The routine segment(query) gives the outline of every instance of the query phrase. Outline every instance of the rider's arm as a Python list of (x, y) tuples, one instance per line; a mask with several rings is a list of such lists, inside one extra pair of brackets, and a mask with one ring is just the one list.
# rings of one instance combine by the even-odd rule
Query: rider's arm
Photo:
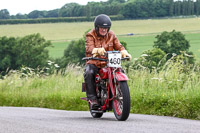
[(132, 56), (127, 52), (123, 46), (119, 41), (118, 39), (112, 31), (112, 33), (114, 37), (113, 36), (114, 40), (113, 38), (114, 45), (114, 49), (117, 50), (121, 51), (122, 55), (123, 58), (127, 56), (128, 56), (131, 61)]
[(125, 50), (125, 49), (118, 39), (115, 34), (111, 31), (110, 33), (112, 34), (113, 38), (113, 42), (114, 46), (113, 44), (115, 50), (117, 50), (122, 51), (120, 50)]
[(92, 56), (92, 52), (95, 47), (94, 39), (92, 35), (91, 34), (87, 34), (86, 37), (86, 56)]

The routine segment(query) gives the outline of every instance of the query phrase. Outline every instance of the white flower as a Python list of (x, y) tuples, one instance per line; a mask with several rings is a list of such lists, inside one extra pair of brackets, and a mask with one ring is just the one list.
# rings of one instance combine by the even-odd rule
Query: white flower
[(141, 57), (145, 57), (150, 55), (144, 54), (142, 54)]
[(155, 77), (150, 79), (161, 81), (162, 83), (162, 78), (159, 78)]
[(176, 56), (178, 54), (174, 53), (173, 52), (172, 56)]
[(61, 67), (57, 65), (59, 64), (55, 64), (53, 65), (57, 68)]
[(189, 55), (186, 53), (183, 54), (188, 57), (194, 57), (191, 55)]
[(51, 64), (55, 63), (49, 60), (48, 61), (48, 65), (53, 65)]

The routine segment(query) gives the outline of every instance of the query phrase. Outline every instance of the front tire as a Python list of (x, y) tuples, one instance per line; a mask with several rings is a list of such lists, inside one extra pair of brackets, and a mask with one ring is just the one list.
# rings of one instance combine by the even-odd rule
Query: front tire
[(116, 119), (120, 121), (125, 121), (129, 117), (130, 109), (130, 95), (129, 88), (127, 82), (128, 81), (117, 81), (117, 85), (115, 86), (116, 90), (116, 98), (113, 99), (112, 104), (113, 109)]

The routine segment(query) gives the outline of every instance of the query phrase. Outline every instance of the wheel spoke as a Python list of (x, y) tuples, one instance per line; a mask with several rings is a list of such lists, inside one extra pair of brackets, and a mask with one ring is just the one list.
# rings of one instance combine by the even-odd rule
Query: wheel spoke
[(120, 116), (122, 114), (123, 108), (123, 95), (120, 88), (120, 84), (117, 84), (116, 87), (116, 91), (117, 89), (116, 94), (116, 99), (114, 101), (114, 105), (118, 116)]
[(128, 86), (126, 80), (125, 82), (121, 81), (119, 82), (117, 81), (116, 85), (115, 83), (116, 92), (116, 96), (113, 100), (113, 107), (114, 113), (117, 119), (120, 120), (126, 120), (128, 118), (130, 111), (130, 95)]
[(123, 100), (123, 97), (118, 97), (119, 100)]

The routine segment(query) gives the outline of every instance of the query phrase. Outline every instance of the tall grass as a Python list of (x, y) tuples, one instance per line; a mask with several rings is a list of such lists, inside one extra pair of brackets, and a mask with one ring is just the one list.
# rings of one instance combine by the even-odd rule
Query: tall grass
[(78, 66), (74, 66), (72, 65), (67, 67), (65, 72), (61, 74), (61, 72), (47, 76), (42, 76), (38, 77), (36, 73), (30, 77), (23, 77), (22, 79), (22, 74), (18, 72), (12, 72), (2, 80), (0, 80), (0, 105), (3, 106), (24, 106), (51, 108), (57, 109), (76, 110), (87, 110), (87, 107), (84, 107), (84, 102), (80, 100), (80, 97), (85, 95), (79, 92), (81, 92), (81, 84), (83, 80), (82, 76), (83, 72)]
[[(178, 62), (174, 63), (169, 61), (166, 65), (160, 72), (154, 71), (150, 73), (147, 68), (135, 70), (130, 68), (129, 71), (128, 76), (130, 80), (128, 82), (131, 95), (131, 113), (136, 113), (149, 114), (171, 116), (179, 117), (183, 118), (196, 119), (200, 120), (200, 70), (199, 66), (194, 67), (194, 69), (185, 69), (189, 67), (182, 62)], [(81, 92), (81, 84), (83, 81), (83, 67), (78, 66), (74, 65), (67, 66), (65, 73), (60, 71), (48, 76), (35, 74), (34, 73), (30, 76), (25, 76), (20, 72), (15, 71), (8, 74), (4, 79), (0, 80), (0, 106), (7, 106), (40, 107), (57, 109), (70, 110), (88, 110), (88, 106), (87, 102), (80, 100), (80, 97), (85, 97), (86, 94)]]
[(187, 72), (184, 71), (185, 67), (183, 62), (178, 62), (176, 63), (170, 62), (170, 64), (167, 64), (166, 68), (158, 73), (156, 72), (149, 73), (148, 69), (142, 70), (133, 70), (129, 74), (130, 82), (129, 80), (130, 89), (131, 87), (132, 105), (131, 112), (137, 113), (150, 114), (160, 115), (173, 116), (184, 118), (200, 119), (200, 73), (199, 68), (196, 70), (190, 70)]

